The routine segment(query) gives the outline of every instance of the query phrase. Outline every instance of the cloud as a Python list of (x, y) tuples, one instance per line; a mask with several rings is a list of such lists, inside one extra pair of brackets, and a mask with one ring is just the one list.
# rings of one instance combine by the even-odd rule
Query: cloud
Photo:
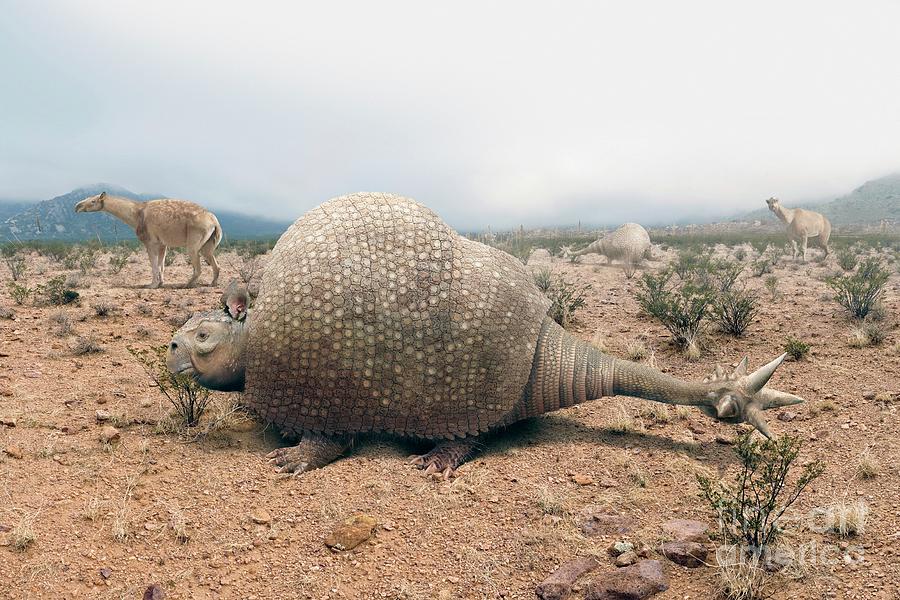
[(331, 196), (358, 190), (392, 191), (418, 198), (460, 228), (548, 223), (669, 222), (684, 214), (755, 207), (774, 193), (788, 201), (832, 197), (900, 166), (900, 80), (892, 76), (900, 44), (892, 29), (900, 14), (897, 3), (763, 2), (745, 6), (716, 2), (431, 3), (403, 2), (266, 3), (260, 6), (223, 2), (107, 2), (75, 0), (53, 5), (13, 4), (0, 24), (0, 64), (8, 92), (0, 95), (0, 176), (2, 196), (49, 197), (90, 181), (109, 180), (139, 191), (155, 191), (248, 212), (292, 218)]

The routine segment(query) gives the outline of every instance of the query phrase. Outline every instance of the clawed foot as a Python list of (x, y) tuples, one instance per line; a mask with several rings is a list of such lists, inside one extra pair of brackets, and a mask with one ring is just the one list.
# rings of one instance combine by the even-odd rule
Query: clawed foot
[(352, 445), (352, 438), (343, 436), (330, 436), (314, 433), (304, 433), (300, 442), (296, 446), (277, 449), (266, 455), (268, 462), (275, 465), (278, 473), (289, 475), (298, 476), (308, 471), (322, 467), (334, 461)]
[(299, 446), (280, 448), (266, 455), (269, 463), (276, 466), (276, 472), (298, 476), (314, 467), (310, 467), (307, 453), (300, 449)]
[(411, 456), (408, 462), (424, 470), (426, 476), (439, 480), (447, 480), (455, 476), (456, 469), (474, 453), (476, 443), (474, 438), (468, 438), (461, 440), (447, 441), (438, 443), (432, 450), (425, 454)]
[(408, 464), (414, 465), (424, 470), (425, 476), (431, 476), (435, 479), (444, 481), (450, 479), (455, 476), (455, 469), (451, 466), (447, 465), (440, 456), (433, 456), (434, 450), (424, 455), (414, 455), (409, 458)]

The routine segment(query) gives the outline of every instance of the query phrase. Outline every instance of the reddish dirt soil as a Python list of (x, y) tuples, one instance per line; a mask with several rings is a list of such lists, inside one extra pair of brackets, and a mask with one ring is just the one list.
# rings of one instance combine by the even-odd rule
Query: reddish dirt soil
[[(264, 454), (286, 443), (261, 424), (236, 418), (200, 441), (155, 427), (171, 410), (127, 348), (166, 345), (179, 317), (217, 305), (219, 289), (141, 289), (151, 277), (142, 252), (120, 274), (109, 274), (105, 260), (82, 280), (80, 304), (67, 307), (13, 306), (5, 292), (9, 274), (2, 269), (3, 306), (14, 308), (15, 320), (0, 320), (0, 418), (16, 424), (0, 428), (0, 598), (140, 598), (149, 585), (157, 582), (169, 598), (534, 598), (534, 587), (563, 562), (590, 552), (601, 558), (602, 567), (579, 582), (572, 597), (579, 599), (586, 581), (615, 568), (605, 548), (622, 537), (656, 546), (664, 539), (660, 524), (671, 518), (713, 519), (698, 497), (696, 473), (731, 474), (736, 465), (732, 450), (715, 437), (733, 438), (737, 428), (712, 421), (696, 411), (668, 410), (668, 422), (652, 417), (644, 401), (610, 397), (524, 423), (499, 436), (449, 482), (433, 481), (405, 462), (420, 444), (390, 439), (363, 439), (346, 458), (298, 478), (283, 478), (265, 461)], [(742, 340), (711, 332), (703, 358), (692, 363), (670, 346), (662, 326), (640, 315), (632, 293), (638, 279), (627, 280), (619, 267), (554, 260), (554, 269), (571, 280), (592, 283), (591, 293), (572, 330), (582, 337), (599, 339), (610, 353), (624, 357), (629, 342), (641, 339), (658, 367), (683, 378), (702, 378), (718, 363), (733, 365), (746, 354), (753, 368), (779, 354), (789, 334), (811, 343), (807, 359), (782, 365), (770, 385), (806, 397), (789, 423), (768, 413), (772, 429), (805, 439), (801, 460), (823, 459), (828, 468), (795, 505), (787, 539), (794, 548), (814, 541), (818, 551), (793, 578), (775, 577), (776, 598), (900, 598), (900, 441), (898, 435), (900, 280), (895, 269), (887, 290), (888, 339), (879, 347), (853, 348), (848, 342), (850, 325), (820, 279), (835, 263), (802, 265), (786, 259), (776, 271), (779, 295), (773, 299), (758, 278), (747, 281), (763, 291), (763, 309)], [(844, 540), (810, 530), (806, 512), (841, 500), (866, 502), (870, 511), (864, 534)], [(687, 569), (662, 559), (671, 587), (657, 598), (712, 598), (719, 583), (715, 567)], [(639, 525), (627, 536), (585, 537), (577, 526), (578, 514), (591, 504), (631, 516)], [(370, 514), (379, 524), (373, 537), (353, 550), (336, 554), (323, 541), (339, 521), (358, 513)], [(30, 257), (29, 283), (39, 283), (62, 271), (42, 257)], [(97, 411), (105, 411), (121, 432), (120, 442), (101, 444)], [(635, 432), (617, 435), (608, 428), (625, 410), (636, 422)], [(167, 285), (188, 280), (188, 269), (181, 254), (167, 273)], [(867, 451), (880, 465), (875, 478), (858, 477), (859, 460)], [(77, 336), (91, 336), (105, 351), (75, 356)], [(62, 309), (73, 321), (74, 333), (60, 335), (53, 316)], [(91, 305), (104, 300), (118, 307), (109, 317), (98, 317)], [(34, 540), (21, 551), (15, 545), (25, 528), (33, 531)], [(237, 398), (221, 393), (216, 399), (219, 412)], [(235, 272), (225, 257), (222, 280), (227, 281)]]

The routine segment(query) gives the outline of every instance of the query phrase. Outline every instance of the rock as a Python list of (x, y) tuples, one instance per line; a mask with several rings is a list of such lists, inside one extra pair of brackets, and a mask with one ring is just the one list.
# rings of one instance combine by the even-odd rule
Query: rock
[(733, 445), (735, 441), (731, 438), (723, 435), (715, 435), (715, 441), (720, 444), (725, 445)]
[(876, 395), (877, 394), (873, 391), (864, 391), (862, 395), (862, 398), (867, 400), (871, 400), (875, 399)]
[(12, 458), (17, 459), (22, 459), (24, 455), (23, 451), (19, 446), (15, 445), (9, 445), (4, 450), (6, 454)]
[(250, 513), (250, 517), (253, 522), (260, 525), (268, 525), (271, 521), (271, 517), (269, 513), (264, 509), (256, 509)]
[(567, 597), (571, 593), (573, 584), (585, 574), (595, 569), (599, 564), (595, 556), (582, 556), (569, 561), (563, 564), (558, 568), (546, 579), (536, 587), (535, 592), (537, 596), (543, 600), (561, 600)]
[(334, 550), (339, 551), (349, 550), (357, 546), (371, 537), (377, 525), (376, 521), (373, 517), (363, 514), (359, 514), (345, 520), (336, 527), (325, 539), (325, 545)]
[(699, 567), (704, 565), (708, 555), (708, 550), (707, 546), (695, 542), (683, 541), (663, 543), (659, 548), (660, 554), (675, 563), (686, 567), (693, 568)]
[(676, 541), (685, 541), (703, 543), (709, 541), (708, 530), (708, 524), (699, 521), (684, 519), (674, 519), (663, 523), (662, 527), (663, 531)]
[(99, 438), (102, 443), (108, 444), (117, 443), (120, 439), (120, 434), (119, 430), (112, 426), (107, 425), (102, 428), (99, 435)]
[(793, 421), (798, 417), (797, 413), (790, 411), (784, 411), (779, 413), (777, 418), (782, 421), (787, 422)]
[(663, 572), (661, 563), (656, 560), (643, 560), (635, 564), (601, 576), (589, 583), (584, 596), (585, 600), (642, 600), (660, 592), (667, 590), (669, 586), (668, 581)]
[(12, 428), (17, 426), (17, 419), (13, 417), (5, 416), (0, 416), (0, 425)]
[(166, 596), (165, 592), (159, 584), (152, 584), (144, 592), (142, 600), (164, 600)]
[(592, 476), (575, 473), (572, 475), (572, 479), (577, 485), (584, 486), (591, 485), (595, 482)]
[(102, 567), (99, 571), (99, 573), (104, 580), (108, 579), (111, 577), (112, 573), (111, 569), (107, 567)]
[(579, 523), (580, 528), (585, 535), (594, 536), (617, 534), (625, 534), (631, 532), (634, 526), (634, 520), (629, 516), (605, 513), (601, 507), (592, 505), (587, 507), (582, 511)]
[(608, 553), (612, 556), (616, 557), (624, 553), (634, 550), (634, 546), (631, 542), (623, 541), (617, 541), (610, 545), (607, 549)]
[(615, 561), (615, 567), (626, 567), (635, 564), (639, 559), (637, 554), (633, 551), (627, 551), (618, 556)]
[(103, 410), (97, 410), (95, 414), (96, 422), (100, 423), (108, 421), (112, 418), (111, 414), (107, 411)]

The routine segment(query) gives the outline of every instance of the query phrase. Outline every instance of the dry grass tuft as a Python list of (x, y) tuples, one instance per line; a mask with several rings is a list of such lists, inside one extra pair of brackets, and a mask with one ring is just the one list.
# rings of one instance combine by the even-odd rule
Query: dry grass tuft
[(629, 360), (637, 362), (645, 359), (649, 356), (649, 352), (644, 342), (638, 339), (630, 341), (626, 344), (626, 355)]
[(716, 555), (721, 597), (727, 600), (761, 600), (770, 597), (772, 593), (769, 587), (769, 581), (761, 557), (754, 555), (749, 555), (738, 546), (723, 546), (717, 549)]
[(72, 348), (72, 353), (79, 356), (88, 354), (101, 353), (105, 351), (105, 348), (97, 343), (93, 337), (79, 337)]
[(874, 457), (868, 449), (860, 455), (857, 471), (857, 476), (861, 479), (873, 479), (877, 477), (881, 468), (879, 461)]
[(616, 407), (612, 410), (608, 421), (607, 430), (611, 433), (618, 435), (624, 435), (634, 432), (637, 428), (636, 423), (634, 419), (622, 403), (617, 403)]
[(869, 507), (864, 501), (860, 500), (849, 502), (842, 500), (829, 506), (824, 509), (825, 522), (829, 531), (837, 534), (841, 537), (850, 537), (863, 534), (865, 530), (865, 526), (869, 511)]
[(11, 532), (11, 539), (12, 547), (19, 552), (23, 552), (34, 543), (36, 539), (36, 535), (33, 529), (33, 522), (37, 514), (29, 516), (24, 516), (14, 528)]

